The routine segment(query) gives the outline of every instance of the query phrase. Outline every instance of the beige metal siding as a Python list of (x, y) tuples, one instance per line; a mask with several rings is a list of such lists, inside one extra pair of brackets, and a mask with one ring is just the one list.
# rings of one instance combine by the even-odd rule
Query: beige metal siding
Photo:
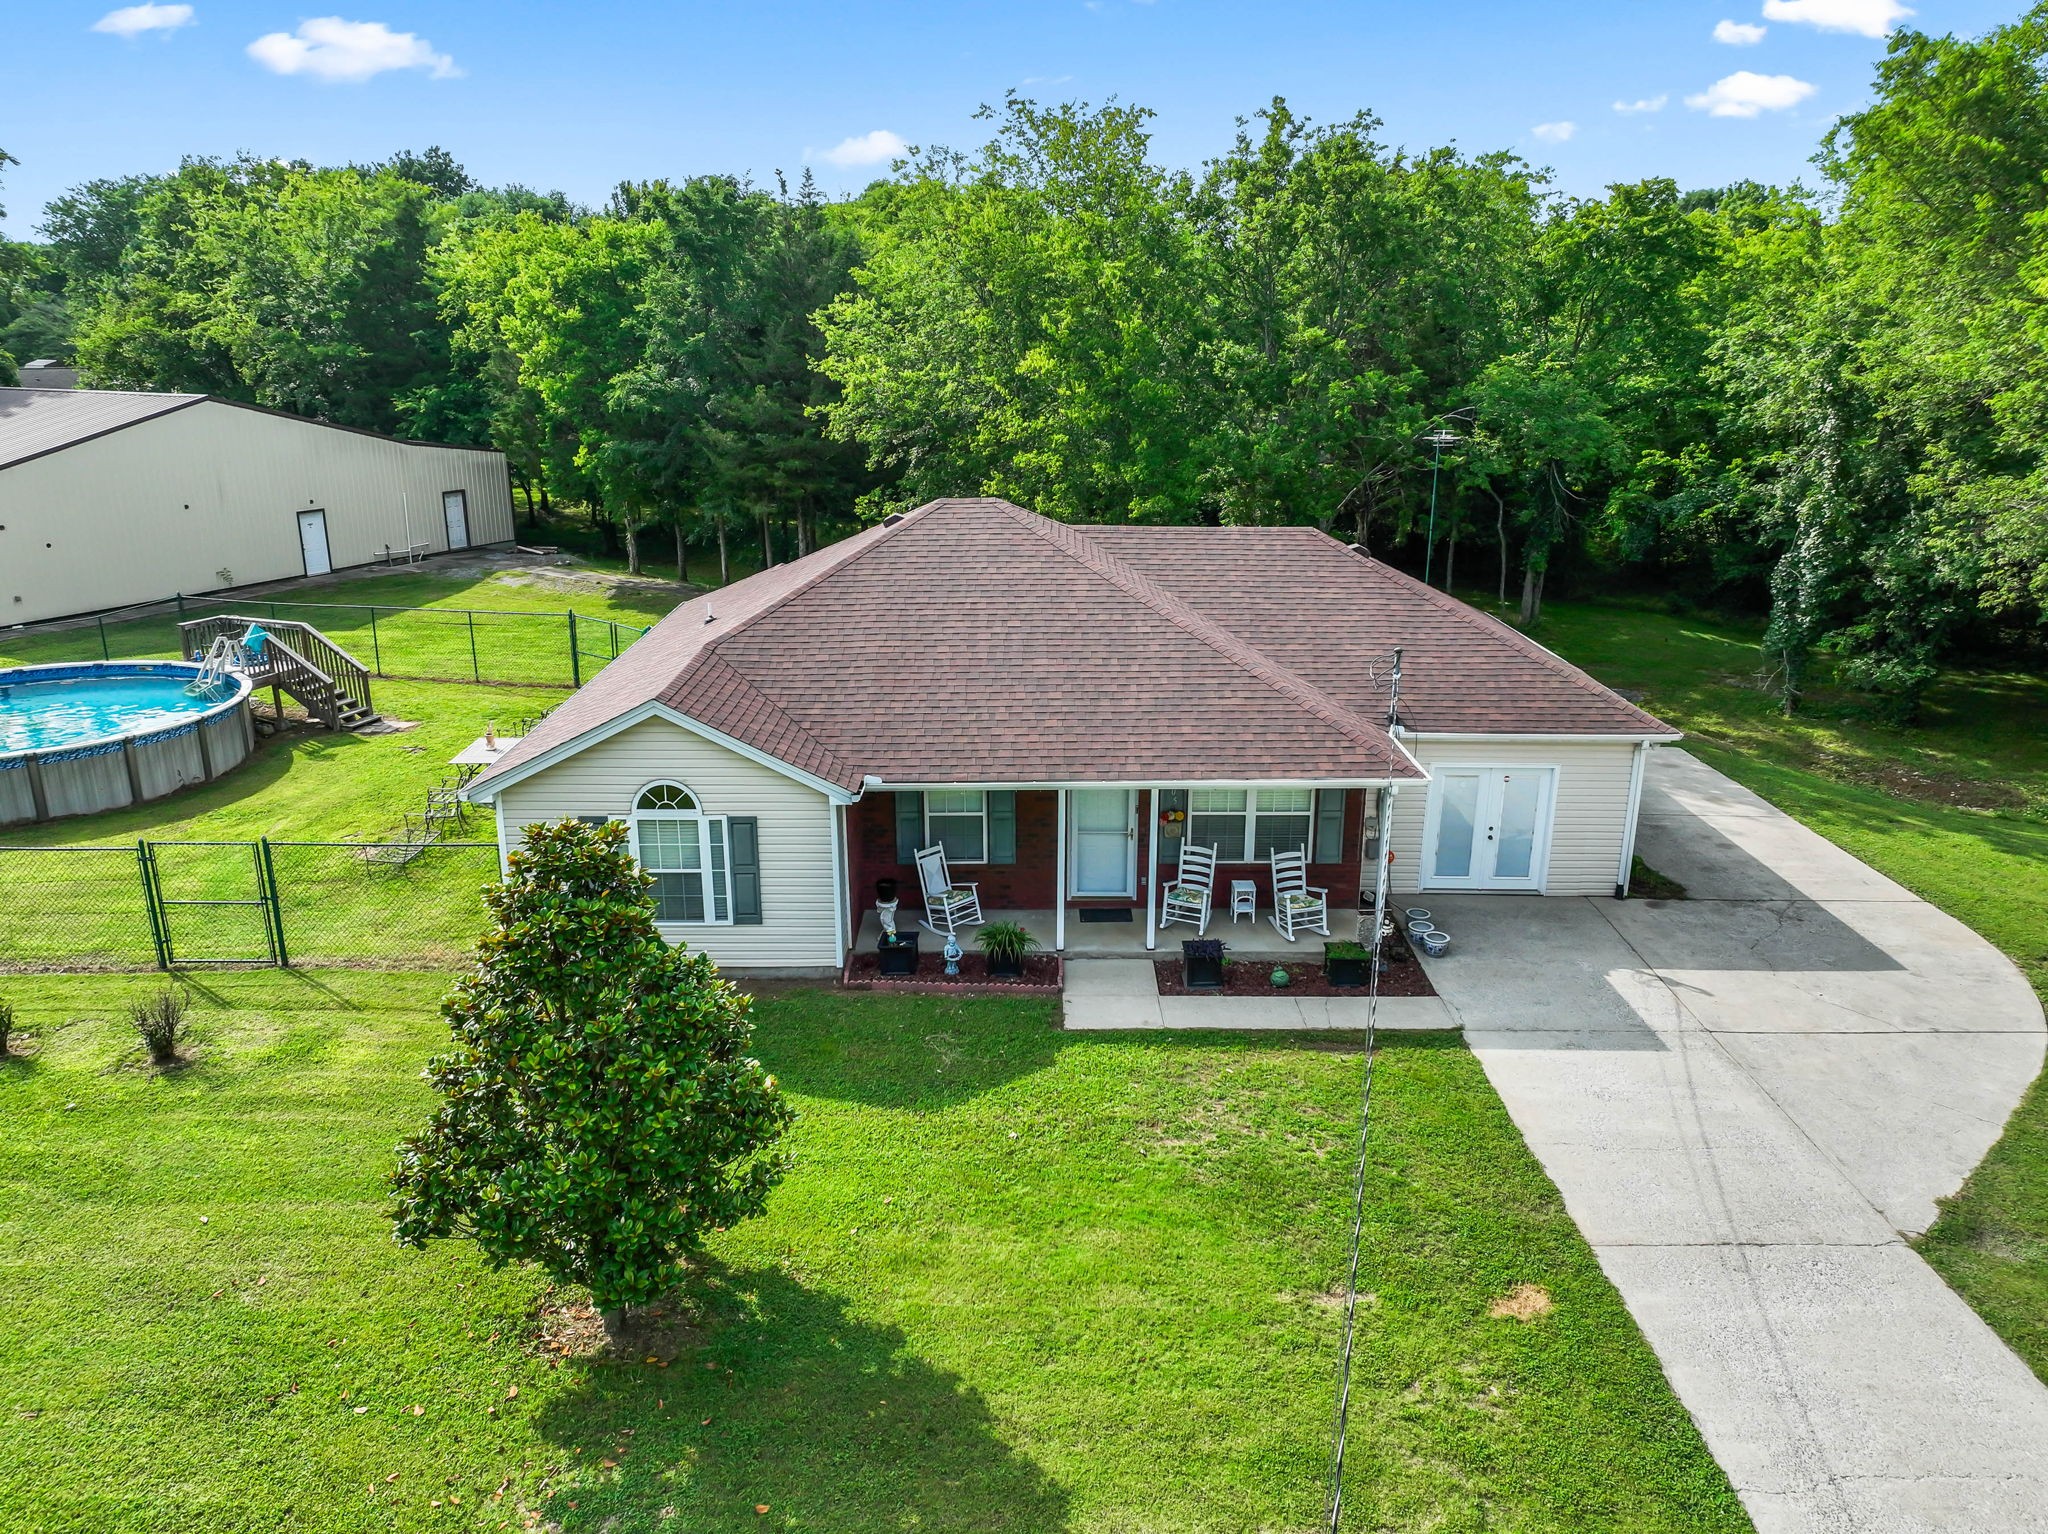
[[(1542, 893), (1553, 895), (1613, 895), (1628, 808), (1634, 744), (1627, 742), (1517, 741), (1431, 741), (1426, 737), (1404, 741), (1426, 768), (1454, 764), (1531, 767), (1546, 766), (1557, 768), (1547, 880)], [(1390, 841), (1396, 856), (1391, 886), (1402, 894), (1416, 893), (1423, 864), (1423, 841), (1429, 789), (1408, 786), (1397, 796)]]
[(489, 451), (419, 446), (206, 401), (0, 471), (0, 623), (17, 623), (304, 574), (296, 512), (324, 509), (332, 562), (337, 568), (367, 563), (410, 541), (447, 548), (441, 496), (446, 489), (466, 491), (471, 545), (508, 541), (513, 535), (509, 480), (503, 456)]
[(680, 926), (664, 929), (726, 965), (754, 968), (833, 966), (837, 961), (831, 805), (822, 793), (663, 720), (646, 720), (504, 790), (498, 805), (506, 846), (514, 849), (526, 824), (580, 815), (627, 816), (641, 788), (660, 779), (686, 785), (708, 814), (758, 818), (763, 920), (759, 926)]

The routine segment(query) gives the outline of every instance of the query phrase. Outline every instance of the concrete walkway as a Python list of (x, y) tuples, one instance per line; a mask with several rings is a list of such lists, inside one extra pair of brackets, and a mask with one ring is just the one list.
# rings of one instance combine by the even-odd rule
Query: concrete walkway
[[(1162, 997), (1157, 992), (1152, 959), (1069, 959), (1063, 1000), (1065, 1028), (1072, 1030), (1169, 1029), (1297, 1030), (1364, 1029), (1369, 1005), (1364, 998), (1273, 996), (1241, 997), (1202, 996)], [(1377, 1026), (1388, 1029), (1445, 1029), (1457, 1026), (1443, 1000), (1432, 997), (1381, 998)]]
[(1456, 946), (1427, 967), (1467, 1038), (1764, 1533), (2048, 1532), (2048, 1390), (1906, 1244), (1989, 1148), (2043, 1060), (2041, 1006), (2014, 967), (1972, 932), (1680, 750), (1657, 752), (1646, 784), (1639, 852), (1651, 866), (1689, 886), (1686, 902), (1434, 896), (1429, 903)]

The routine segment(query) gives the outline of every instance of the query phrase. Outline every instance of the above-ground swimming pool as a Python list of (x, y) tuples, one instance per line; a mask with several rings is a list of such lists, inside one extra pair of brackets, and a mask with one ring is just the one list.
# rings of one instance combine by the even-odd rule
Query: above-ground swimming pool
[(0, 824), (88, 813), (150, 800), (219, 776), (244, 760), (253, 746), (253, 730), (246, 705), (252, 684), (232, 673), (198, 696), (186, 690), (202, 678), (199, 664), (127, 661), (0, 668)]

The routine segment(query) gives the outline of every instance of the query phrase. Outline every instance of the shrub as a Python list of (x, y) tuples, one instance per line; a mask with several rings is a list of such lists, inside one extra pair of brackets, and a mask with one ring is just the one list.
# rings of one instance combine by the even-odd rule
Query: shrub
[(1364, 943), (1347, 940), (1331, 940), (1324, 945), (1325, 961), (1333, 960), (1344, 961), (1352, 960), (1363, 961), (1372, 957), (1372, 950)]
[(1219, 939), (1196, 939), (1182, 941), (1184, 958), (1194, 960), (1224, 960), (1224, 943)]
[(0, 1057), (4, 1057), (9, 1052), (11, 1036), (15, 1023), (15, 1013), (13, 1007), (4, 998), (0, 998)]
[(1038, 940), (1019, 924), (1006, 921), (985, 923), (979, 930), (976, 937), (977, 946), (983, 954), (992, 959), (1007, 961), (1020, 960), (1040, 947)]
[(789, 1162), (777, 1143), (793, 1116), (772, 1078), (747, 1054), (750, 1000), (721, 978), (710, 958), (668, 945), (655, 929), (649, 879), (626, 851), (624, 825), (565, 823), (533, 827), (509, 861), (507, 881), (485, 892), (494, 925), (479, 944), (476, 962), (441, 1005), (456, 1045), (427, 1071), (442, 1103), (423, 1132), (401, 1144), (393, 1180), (395, 1240), (417, 1248), (434, 1238), (471, 1238), (493, 1265), (535, 1261), (557, 1279), (586, 1285), (607, 1321), (670, 1290), (709, 1235), (758, 1214)]
[(153, 1066), (164, 1067), (178, 1063), (179, 1047), (185, 1040), (188, 997), (175, 986), (164, 986), (145, 1000), (131, 1005), (131, 1017)]

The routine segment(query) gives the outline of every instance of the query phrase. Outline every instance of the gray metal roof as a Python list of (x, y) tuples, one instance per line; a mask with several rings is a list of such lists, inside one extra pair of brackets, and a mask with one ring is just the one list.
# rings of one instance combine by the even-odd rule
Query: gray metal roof
[(203, 394), (0, 387), (0, 469), (206, 400)]

